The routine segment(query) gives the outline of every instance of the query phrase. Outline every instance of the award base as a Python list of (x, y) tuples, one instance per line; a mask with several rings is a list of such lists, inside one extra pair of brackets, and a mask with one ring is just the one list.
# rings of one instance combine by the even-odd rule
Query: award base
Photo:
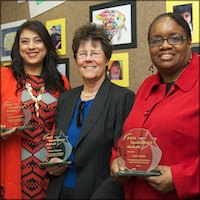
[(61, 162), (49, 162), (39, 163), (39, 166), (44, 167), (48, 167), (58, 165), (68, 165), (72, 164), (72, 161), (65, 161)]
[[(19, 126), (21, 127), (16, 127), (18, 131), (21, 131), (29, 129), (29, 130), (33, 130), (33, 127), (31, 126)], [(14, 128), (13, 126), (12, 128), (10, 128), (2, 129), (1, 132), (3, 133), (10, 130)]]
[(154, 170), (150, 171), (146, 171), (132, 170), (121, 170), (119, 171), (115, 174), (118, 174), (116, 175), (121, 177), (128, 176), (140, 176), (144, 177), (153, 176), (160, 176), (161, 174), (161, 172), (159, 171)]

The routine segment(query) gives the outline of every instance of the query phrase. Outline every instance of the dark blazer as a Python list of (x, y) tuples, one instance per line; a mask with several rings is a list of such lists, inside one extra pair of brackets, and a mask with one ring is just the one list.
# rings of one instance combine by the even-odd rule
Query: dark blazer
[[(134, 100), (135, 94), (131, 91), (125, 88), (120, 87), (112, 83), (106, 78), (99, 90), (89, 111), (88, 115), (81, 129), (77, 144), (73, 151), (74, 151), (76, 170), (76, 187), (66, 198), (73, 199), (89, 199), (104, 180), (110, 176), (110, 171), (109, 164), (111, 153), (111, 149), (121, 134), (123, 123), (131, 110)], [(84, 86), (80, 86), (62, 94), (59, 98), (58, 102), (56, 118), (56, 128), (60, 129), (66, 134), (76, 106), (82, 90)], [(47, 199), (58, 199), (61, 191), (65, 176), (64, 172), (61, 176), (51, 176), (47, 193)]]

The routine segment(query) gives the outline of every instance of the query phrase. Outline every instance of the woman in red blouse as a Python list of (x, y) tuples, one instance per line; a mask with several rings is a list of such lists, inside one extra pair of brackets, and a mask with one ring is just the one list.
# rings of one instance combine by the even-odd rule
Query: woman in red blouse
[[(1, 137), (0, 141), (1, 151), (1, 196), (5, 199), (45, 199), (48, 182), (47, 171), (39, 166), (38, 163), (41, 162), (41, 145), (39, 145), (44, 135), (53, 128), (55, 111), (59, 94), (69, 88), (68, 80), (58, 72), (56, 67), (58, 59), (57, 53), (55, 49), (52, 45), (50, 36), (44, 25), (38, 21), (27, 21), (18, 28), (11, 54), (12, 62), (11, 67), (1, 67), (1, 74)], [(20, 131), (17, 127), (22, 125), (19, 121), (12, 126), (7, 124), (6, 111), (11, 110), (9, 107), (17, 105), (20, 103), (20, 107), (26, 107), (30, 114), (30, 118), (27, 125), (33, 128)]]
[[(164, 13), (157, 17), (150, 26), (148, 35), (149, 49), (152, 61), (158, 71), (156, 74), (149, 77), (143, 82), (137, 93), (135, 102), (130, 113), (123, 126), (123, 134), (129, 130), (135, 128), (143, 128), (148, 130), (156, 140), (157, 145), (159, 146), (162, 152), (162, 156), (159, 164), (155, 169), (161, 171), (161, 176), (152, 176), (145, 178), (135, 176), (127, 179), (124, 185), (125, 195), (125, 199), (196, 199), (199, 195), (199, 115), (199, 55), (196, 53), (192, 53), (191, 49), (192, 43), (190, 29), (186, 21), (181, 16), (171, 13)], [(122, 179), (115, 174), (120, 170), (127, 169), (117, 151), (119, 141), (112, 150), (111, 167), (111, 174), (118, 180)]]

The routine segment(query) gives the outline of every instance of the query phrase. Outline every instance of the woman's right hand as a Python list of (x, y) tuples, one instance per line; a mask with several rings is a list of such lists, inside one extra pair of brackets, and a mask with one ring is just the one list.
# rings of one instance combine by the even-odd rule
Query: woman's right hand
[(56, 164), (52, 166), (47, 166), (46, 168), (47, 172), (51, 175), (58, 176), (65, 172), (67, 170), (68, 166), (69, 165), (58, 165), (60, 164), (58, 163), (63, 161), (63, 160), (59, 158), (55, 157), (56, 158), (51, 158), (49, 162), (56, 163), (57, 163), (59, 164)]
[(113, 161), (110, 168), (110, 173), (113, 178), (119, 182), (123, 184), (124, 183), (129, 180), (130, 180), (131, 177), (121, 177), (117, 176), (116, 172), (117, 173), (120, 170), (125, 170), (127, 169), (125, 165), (125, 161), (123, 160), (121, 156), (120, 156), (115, 159)]
[(17, 129), (17, 127), (15, 127), (11, 129), (5, 131), (5, 129), (8, 127), (4, 126), (6, 125), (0, 124), (0, 138), (5, 139), (6, 139), (15, 133)]

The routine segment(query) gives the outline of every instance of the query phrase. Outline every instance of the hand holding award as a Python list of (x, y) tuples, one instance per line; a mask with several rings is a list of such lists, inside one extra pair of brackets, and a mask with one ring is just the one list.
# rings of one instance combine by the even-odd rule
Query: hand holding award
[(121, 137), (119, 142), (118, 151), (125, 163), (127, 170), (122, 170), (117, 172), (118, 177), (119, 176), (157, 176), (161, 174), (159, 171), (154, 170), (160, 161), (162, 154), (162, 153), (160, 149), (156, 143), (157, 138), (153, 137), (149, 131), (145, 129), (141, 128), (136, 128), (128, 131)]
[(62, 165), (68, 165), (72, 163), (68, 159), (71, 154), (73, 148), (66, 136), (61, 130), (55, 128), (54, 133), (47, 133), (43, 138), (42, 143), (41, 141), (42, 157), (42, 162), (38, 164), (41, 166), (45, 166)]
[(3, 129), (1, 129), (2, 134), (3, 133), (12, 129), (15, 127), (20, 131), (26, 129), (33, 129), (33, 127), (32, 126), (28, 126), (28, 124), (31, 118), (31, 111), (24, 105), (19, 101), (18, 102), (14, 102), (14, 100), (10, 99), (9, 99), (3, 104), (2, 108), (1, 117), (1, 123), (5, 125), (7, 127)]

